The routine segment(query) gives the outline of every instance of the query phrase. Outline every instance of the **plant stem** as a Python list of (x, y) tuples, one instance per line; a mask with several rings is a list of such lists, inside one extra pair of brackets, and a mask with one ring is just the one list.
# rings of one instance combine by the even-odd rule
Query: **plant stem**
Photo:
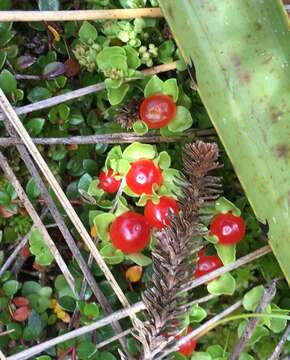
[[(50, 145), (54, 145), (61, 144), (65, 145), (74, 144), (91, 144), (104, 143), (108, 144), (131, 143), (135, 141), (146, 143), (172, 143), (177, 142), (182, 140), (191, 139), (191, 140), (195, 137), (199, 138), (209, 136), (215, 136), (216, 134), (213, 129), (202, 130), (196, 129), (192, 129), (181, 134), (173, 137), (163, 137), (157, 134), (153, 134), (149, 133), (141, 136), (134, 133), (123, 133), (103, 134), (80, 136), (65, 137), (51, 138), (32, 138), (32, 140), (35, 144)], [(18, 138), (5, 137), (7, 138), (0, 138), (0, 146), (4, 147), (19, 144), (23, 144), (22, 139)]]
[[(259, 322), (259, 318), (252, 318), (248, 323), (244, 331), (230, 356), (229, 360), (238, 360), (240, 356), (247, 344), (251, 337)], [(255, 311), (255, 313), (260, 313), (264, 312), (266, 308), (272, 300), (274, 297), (276, 293), (276, 287), (277, 279), (273, 279), (275, 280), (271, 281), (270, 285), (264, 289), (264, 293), (259, 305), (257, 307)]]
[(133, 19), (142, 17), (153, 18), (159, 17), (163, 17), (162, 13), (160, 8), (141, 8), (137, 9), (118, 9), (96, 10), (83, 10), (73, 11), (74, 10), (65, 11), (0, 11), (0, 22), (26, 22), (45, 21), (49, 22), (62, 21), (73, 21), (96, 20), (101, 20), (112, 19), (116, 20), (121, 19)]
[(268, 359), (269, 360), (279, 360), (280, 358), (280, 356), (283, 350), (283, 348), (287, 340), (289, 335), (290, 335), (290, 324), (289, 324), (286, 329), (284, 333), (276, 347), (272, 354)]

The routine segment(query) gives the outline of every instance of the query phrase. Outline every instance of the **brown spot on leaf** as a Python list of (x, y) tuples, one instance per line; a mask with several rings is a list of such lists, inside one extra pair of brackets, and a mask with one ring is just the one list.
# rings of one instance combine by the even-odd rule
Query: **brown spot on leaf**
[(249, 72), (244, 72), (242, 73), (241, 73), (239, 77), (242, 85), (245, 84), (249, 83), (251, 80), (251, 76)]
[(262, 29), (262, 24), (258, 21), (255, 22), (255, 27), (256, 31), (261, 31)]
[(278, 122), (284, 114), (285, 113), (278, 108), (274, 106), (271, 106), (269, 110), (270, 110), (271, 118), (272, 123), (274, 124)]
[(215, 5), (211, 5), (211, 7), (210, 5), (208, 9), (209, 11), (210, 12), (216, 12), (217, 10), (217, 6)]
[(231, 61), (232, 61), (235, 67), (239, 67), (241, 65), (241, 61), (240, 56), (236, 53), (234, 52), (230, 54)]
[(290, 147), (289, 144), (280, 144), (276, 146), (275, 151), (278, 157), (280, 158), (287, 159), (289, 156), (290, 151)]

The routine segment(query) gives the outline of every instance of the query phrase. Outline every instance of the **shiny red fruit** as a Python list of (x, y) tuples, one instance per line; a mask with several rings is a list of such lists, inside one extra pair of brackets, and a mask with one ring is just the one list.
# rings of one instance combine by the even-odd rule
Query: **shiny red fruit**
[(173, 120), (176, 114), (176, 105), (173, 100), (171, 96), (159, 94), (153, 95), (145, 98), (141, 104), (140, 109), (140, 116), (141, 120), (145, 122), (149, 128), (158, 129), (156, 128), (161, 128), (165, 126)]
[(245, 222), (241, 217), (233, 215), (232, 213), (226, 213), (224, 214), (222, 213), (215, 216), (212, 221), (210, 227), (210, 234), (219, 237), (219, 244), (224, 245), (230, 245), (235, 244), (241, 241), (245, 234)]
[(198, 254), (199, 257), (196, 264), (195, 273), (194, 273), (196, 278), (197, 278), (204, 275), (209, 273), (223, 266), (223, 264), (219, 257), (215, 255), (206, 255), (204, 249), (202, 249)]
[(154, 204), (151, 200), (147, 201), (146, 205), (144, 209), (144, 214), (146, 218), (151, 226), (160, 229), (164, 228), (165, 225), (170, 225), (169, 216), (170, 213), (175, 213), (176, 215), (179, 211), (179, 208), (176, 201), (172, 198), (170, 197), (162, 196), (160, 199), (158, 204)]
[[(187, 357), (188, 357), (195, 351), (196, 345), (196, 340), (193, 338), (192, 338), (186, 342), (182, 345), (180, 346), (178, 352)], [(192, 333), (192, 328), (190, 327), (188, 327), (187, 332), (188, 335), (191, 331)], [(178, 340), (182, 338), (182, 335), (175, 336)]]
[(117, 249), (119, 249), (125, 253), (134, 253), (142, 251), (148, 244), (150, 240), (151, 232), (150, 226), (148, 222), (144, 216), (140, 214), (130, 211), (128, 211), (115, 219), (112, 223), (109, 230), (110, 237), (113, 244)]
[(134, 162), (131, 167), (126, 176), (126, 182), (129, 188), (135, 193), (139, 195), (144, 194), (142, 193), (148, 194), (152, 194), (152, 188), (155, 183), (159, 186), (162, 184), (163, 180), (162, 172), (160, 168), (155, 166), (153, 160), (144, 159)]
[(121, 180), (116, 180), (115, 176), (117, 176), (120, 174), (116, 173), (114, 175), (114, 172), (112, 168), (108, 169), (107, 173), (103, 172), (100, 173), (99, 178), (99, 187), (106, 192), (111, 194), (117, 192), (120, 186), (121, 182)]

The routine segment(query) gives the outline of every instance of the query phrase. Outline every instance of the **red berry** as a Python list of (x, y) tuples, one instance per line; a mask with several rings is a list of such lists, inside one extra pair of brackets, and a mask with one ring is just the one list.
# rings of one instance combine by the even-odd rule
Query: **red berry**
[(107, 173), (103, 172), (100, 173), (99, 178), (99, 187), (105, 191), (106, 192), (111, 194), (117, 192), (120, 186), (121, 182), (121, 180), (116, 180), (115, 176), (117, 176), (120, 174), (116, 173), (114, 175), (114, 172), (112, 168), (108, 169)]
[(155, 166), (153, 160), (144, 159), (134, 162), (131, 167), (126, 176), (126, 181), (128, 186), (135, 194), (140, 195), (144, 193), (149, 195), (152, 194), (152, 188), (154, 184), (161, 185), (163, 181), (162, 172), (160, 168)]
[(217, 236), (219, 240), (219, 244), (226, 245), (230, 245), (235, 244), (241, 241), (245, 234), (245, 222), (241, 217), (233, 215), (232, 213), (220, 213), (214, 217), (211, 223), (210, 228), (210, 234)]
[(172, 198), (164, 196), (163, 195), (160, 199), (158, 204), (154, 204), (151, 200), (147, 201), (146, 205), (144, 209), (144, 214), (146, 218), (151, 226), (160, 229), (164, 228), (165, 225), (170, 225), (169, 217), (168, 217), (170, 213), (174, 213), (176, 214), (179, 212), (179, 208), (176, 201)]
[[(196, 340), (193, 338), (191, 338), (191, 339), (187, 341), (179, 347), (179, 348), (178, 352), (187, 357), (189, 357), (194, 351), (196, 347)], [(187, 335), (188, 334), (192, 332), (192, 328), (190, 327), (188, 327), (187, 331)], [(182, 338), (182, 335), (177, 335), (176, 337), (178, 340)]]
[(133, 253), (142, 251), (148, 244), (150, 240), (151, 231), (149, 223), (143, 215), (130, 211), (128, 211), (115, 219), (110, 226), (109, 232), (111, 240), (114, 246), (119, 249), (125, 253)]
[(158, 128), (162, 128), (173, 120), (176, 114), (176, 105), (173, 100), (171, 96), (159, 94), (153, 95), (144, 99), (140, 107), (140, 116), (141, 120), (145, 122), (149, 128), (157, 129)]
[(204, 275), (209, 273), (223, 266), (223, 264), (219, 257), (215, 255), (206, 255), (205, 253), (205, 249), (202, 249), (198, 254), (199, 257), (196, 265), (195, 272), (195, 277), (197, 278)]

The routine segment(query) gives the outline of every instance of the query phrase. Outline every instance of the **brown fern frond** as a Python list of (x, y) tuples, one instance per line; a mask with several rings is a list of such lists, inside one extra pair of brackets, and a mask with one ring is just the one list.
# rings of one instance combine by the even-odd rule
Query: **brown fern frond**
[(142, 324), (142, 331), (138, 331), (137, 337), (143, 345), (142, 360), (154, 359), (161, 355), (164, 349), (175, 341), (175, 336), (180, 332), (179, 325), (186, 311), (183, 305), (187, 302), (187, 298), (181, 292), (182, 287), (192, 279), (193, 271), (189, 258), (194, 245), (193, 238), (203, 234), (204, 227), (201, 223), (200, 216), (202, 207), (206, 204), (217, 199), (221, 190), (220, 178), (208, 175), (208, 173), (220, 167), (218, 160), (218, 148), (216, 144), (199, 142), (186, 146), (183, 154), (184, 178), (179, 181), (183, 191), (183, 196), (179, 202), (181, 210), (179, 216), (171, 216), (171, 225), (155, 234), (156, 243), (152, 253), (152, 262), (153, 274), (149, 288), (141, 295), (147, 311), (148, 325)]

